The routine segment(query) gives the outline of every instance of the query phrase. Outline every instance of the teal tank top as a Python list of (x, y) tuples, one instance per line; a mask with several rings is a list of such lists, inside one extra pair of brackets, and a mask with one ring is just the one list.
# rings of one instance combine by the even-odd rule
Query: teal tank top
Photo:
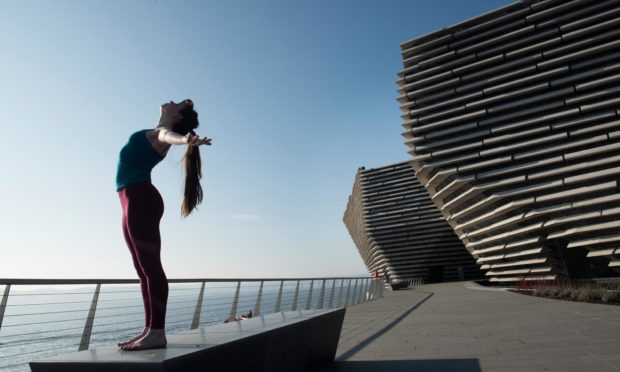
[(145, 129), (133, 133), (129, 138), (128, 142), (124, 145), (119, 154), (119, 158), (117, 166), (116, 183), (117, 192), (129, 184), (141, 182), (151, 182), (151, 171), (164, 157), (159, 154), (151, 144), (145, 134), (151, 129)]

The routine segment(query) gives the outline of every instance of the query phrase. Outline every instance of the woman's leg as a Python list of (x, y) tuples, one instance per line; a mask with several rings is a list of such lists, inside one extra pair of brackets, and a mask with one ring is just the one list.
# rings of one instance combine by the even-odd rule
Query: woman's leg
[(128, 344), (137, 340), (144, 336), (148, 331), (151, 317), (150, 312), (150, 304), (149, 300), (146, 276), (143, 272), (142, 268), (140, 267), (133, 243), (130, 237), (127, 224), (126, 211), (126, 197), (122, 190), (119, 196), (120, 196), (123, 209), (122, 228), (125, 241), (129, 249), (135, 269), (139, 277), (145, 313), (145, 327), (139, 335), (135, 336), (129, 340), (118, 343), (118, 346)]
[(145, 327), (149, 327), (150, 322), (151, 318), (151, 307), (148, 294), (147, 278), (139, 262), (136, 251), (135, 247), (131, 241), (126, 220), (124, 217), (123, 226), (123, 233), (131, 254), (134, 267), (140, 280), (140, 284), (144, 307), (145, 313)]
[(148, 302), (150, 307), (149, 311), (150, 317), (149, 316), (147, 327), (152, 328), (161, 329), (165, 328), (165, 318), (168, 294), (168, 282), (160, 260), (160, 251), (159, 244), (137, 238), (135, 238), (137, 256), (146, 276), (147, 292)]
[[(145, 276), (146, 287), (149, 306), (150, 319), (147, 319), (149, 331), (143, 338), (136, 341), (124, 350), (160, 346), (161, 342), (165, 345), (165, 318), (168, 294), (168, 282), (162, 266), (160, 257), (161, 245), (159, 226), (160, 219), (163, 214), (163, 201), (155, 188), (149, 183), (131, 185), (127, 188), (129, 200), (127, 218), (128, 234), (133, 245), (138, 264)], [(156, 334), (155, 343), (153, 337), (146, 339), (151, 333)]]

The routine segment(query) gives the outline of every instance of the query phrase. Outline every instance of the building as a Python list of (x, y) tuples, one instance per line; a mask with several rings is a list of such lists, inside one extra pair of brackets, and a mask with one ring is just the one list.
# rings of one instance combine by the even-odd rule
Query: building
[(453, 230), (490, 279), (497, 282), (618, 275), (620, 260), (620, 1), (547, 0), (517, 2), (460, 23), (405, 42), (401, 45), (404, 68), (399, 74), (400, 101), (405, 130), (403, 134), (417, 177)]
[(430, 199), (428, 193), (415, 177), (415, 173), (408, 162), (403, 162), (372, 169), (360, 168), (356, 175), (352, 192), (343, 219), (368, 270), (372, 273), (376, 271), (396, 282), (408, 278), (416, 277), (428, 282), (435, 282), (470, 279), (483, 277), (474, 260), (446, 222)]

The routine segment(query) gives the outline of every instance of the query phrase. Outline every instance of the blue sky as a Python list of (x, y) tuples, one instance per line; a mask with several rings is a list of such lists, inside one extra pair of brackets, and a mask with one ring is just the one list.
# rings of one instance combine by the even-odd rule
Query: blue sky
[(153, 182), (164, 197), (166, 209), (161, 225), (163, 266), (169, 278), (338, 276), (364, 274), (364, 266), (341, 220), (358, 166), (374, 167), (407, 159), (397, 97), (396, 74), (402, 67), (399, 43), (504, 5), (510, 1), (414, 0), (403, 1), (333, 0), (122, 1), (118, 0), (38, 1), (3, 0), (0, 16), (0, 104), (2, 129), (0, 203), (0, 278), (137, 278), (121, 233), (120, 204), (113, 185), (118, 152), (133, 131), (156, 126), (161, 102), (193, 98), (201, 124), (198, 133), (213, 138), (212, 148), (202, 147), (205, 198), (199, 212), (183, 220), (179, 215), (183, 176), (180, 162), (184, 149), (177, 146), (153, 172)]

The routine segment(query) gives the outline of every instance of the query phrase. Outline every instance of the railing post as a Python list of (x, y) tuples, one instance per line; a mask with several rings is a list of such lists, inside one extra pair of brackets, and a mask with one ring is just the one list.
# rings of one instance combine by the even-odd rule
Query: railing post
[(323, 309), (324, 299), (325, 287), (326, 281), (327, 280), (323, 279), (321, 288), (319, 296), (319, 301), (317, 307), (317, 309)]
[(373, 281), (369, 278), (367, 278), (364, 292), (362, 300), (364, 302), (366, 302), (370, 300), (370, 293), (372, 282)]
[(335, 287), (336, 279), (334, 279), (332, 284), (330, 296), (328, 308), (332, 308), (333, 307), (333, 303), (334, 297)]
[(350, 293), (351, 289), (351, 285), (352, 279), (349, 279), (349, 281), (346, 293), (346, 298), (344, 304), (345, 307), (349, 306)]
[(280, 312), (282, 297), (283, 289), (283, 285), (284, 281), (282, 280), (280, 283), (280, 285), (277, 297), (276, 304), (274, 309), (274, 313)]
[(238, 303), (239, 298), (241, 281), (238, 281), (237, 284), (236, 291), (231, 310), (229, 318), (232, 318), (236, 316)]
[(0, 304), (0, 328), (1, 330), (4, 315), (9, 295), (11, 285), (6, 283), (5, 287), (4, 292), (1, 303)]
[(363, 290), (364, 290), (366, 279), (361, 279), (360, 281), (359, 292), (357, 295), (356, 300), (356, 304), (360, 304), (362, 301)]
[(356, 298), (358, 287), (358, 280), (356, 277), (354, 285), (353, 290), (351, 293), (350, 301), (349, 304), (351, 305), (355, 305)]
[(343, 290), (344, 279), (340, 279), (340, 285), (338, 299), (337, 306), (338, 308), (342, 306)]
[(96, 287), (94, 295), (92, 300), (90, 309), (87, 317), (85, 326), (83, 332), (78, 351), (87, 350), (89, 346), (90, 338), (96, 310), (101, 284), (102, 283), (98, 283)]
[(192, 322), (190, 328), (191, 329), (197, 329), (199, 325), (200, 318), (203, 299), (205, 286), (205, 282), (202, 282), (202, 283), (195, 310)]
[(370, 296), (371, 300), (375, 300), (376, 299), (378, 288), (377, 290), (378, 284), (378, 278), (377, 280), (376, 278), (371, 280), (372, 285), (371, 288), (371, 292)]
[(296, 311), (297, 309), (298, 296), (299, 292), (300, 281), (298, 279), (295, 292), (292, 305), (291, 306), (291, 311)]
[(313, 292), (313, 286), (314, 280), (311, 280), (310, 286), (305, 306), (305, 310), (310, 310), (312, 304), (311, 304)]
[(384, 283), (382, 279), (380, 279), (378, 283), (378, 289), (379, 289), (378, 293), (378, 297), (381, 298), (383, 297)]
[(373, 290), (372, 295), (372, 299), (375, 300), (379, 297), (378, 296), (379, 287), (381, 283), (380, 279), (377, 278), (373, 280), (374, 282)]
[(264, 281), (261, 281), (260, 284), (259, 291), (257, 297), (253, 315), (259, 315), (260, 313), (260, 309), (262, 298), (263, 289)]

